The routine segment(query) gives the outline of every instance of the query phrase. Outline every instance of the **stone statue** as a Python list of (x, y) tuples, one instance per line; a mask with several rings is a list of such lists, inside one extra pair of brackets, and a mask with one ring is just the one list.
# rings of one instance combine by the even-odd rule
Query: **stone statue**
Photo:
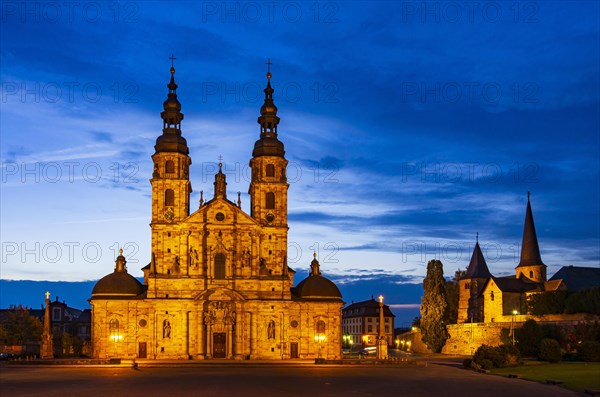
[(163, 322), (163, 339), (166, 338), (170, 338), (171, 336), (171, 326), (169, 320), (165, 319)]
[(275, 323), (272, 319), (268, 324), (267, 335), (268, 339), (275, 339)]

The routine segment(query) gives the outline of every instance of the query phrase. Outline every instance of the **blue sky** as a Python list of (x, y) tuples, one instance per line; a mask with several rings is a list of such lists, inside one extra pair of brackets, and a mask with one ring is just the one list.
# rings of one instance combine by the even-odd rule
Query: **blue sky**
[[(256, 121), (262, 101), (267, 57), (271, 57), (275, 99), (281, 119), (279, 130), (289, 162), (289, 262), (303, 279), (315, 249), (325, 273), (350, 283), (364, 277), (402, 283), (420, 283), (429, 259), (442, 259), (447, 277), (468, 264), (477, 232), (493, 275), (512, 275), (518, 260), (528, 190), (532, 192), (532, 203), (543, 259), (552, 275), (563, 265), (600, 266), (599, 122), (599, 6), (597, 2), (282, 2), (127, 2), (29, 3), (5, 1), (1, 6), (1, 188), (2, 279), (94, 280), (112, 271), (118, 246), (124, 246), (132, 275), (149, 261), (150, 173), (154, 141), (161, 132), (160, 112), (167, 92), (171, 51), (175, 53), (176, 80), (185, 118), (181, 126), (192, 156), (192, 203), (198, 203), (200, 190), (210, 197), (217, 156), (223, 155), (230, 196), (242, 191), (242, 208), (248, 211), (248, 163), (259, 129)], [(413, 304), (420, 300), (414, 295), (388, 303)], [(346, 300), (370, 298), (362, 290)]]

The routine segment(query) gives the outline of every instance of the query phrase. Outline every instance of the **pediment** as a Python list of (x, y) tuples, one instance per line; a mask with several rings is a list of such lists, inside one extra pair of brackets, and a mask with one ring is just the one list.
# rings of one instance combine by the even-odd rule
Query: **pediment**
[(216, 198), (209, 201), (188, 217), (185, 221), (185, 223), (193, 223), (198, 224), (202, 223), (219, 224), (223, 224), (225, 225), (235, 223), (249, 225), (259, 225), (256, 221), (237, 206), (228, 200), (221, 198)]
[(242, 301), (246, 299), (243, 296), (237, 292), (228, 288), (214, 288), (204, 291), (200, 293), (194, 298), (195, 300), (218, 301)]

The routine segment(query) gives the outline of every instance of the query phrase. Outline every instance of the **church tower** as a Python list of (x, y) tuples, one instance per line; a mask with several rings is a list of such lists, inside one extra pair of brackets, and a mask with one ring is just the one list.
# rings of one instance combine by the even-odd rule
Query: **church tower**
[(520, 261), (516, 269), (516, 277), (519, 278), (524, 277), (532, 281), (540, 283), (545, 282), (547, 279), (546, 271), (547, 267), (542, 261), (539, 248), (533, 217), (530, 201), (530, 194), (528, 191), (528, 198), (525, 221), (522, 241)]
[(164, 110), (161, 114), (163, 121), (163, 133), (156, 139), (155, 152), (152, 156), (154, 170), (150, 181), (152, 188), (152, 248), (159, 251), (151, 253), (157, 258), (158, 264), (166, 260), (171, 262), (176, 259), (168, 257), (172, 247), (163, 247), (161, 243), (167, 240), (175, 230), (175, 225), (189, 215), (189, 202), (192, 189), (189, 177), (189, 169), (191, 162), (187, 143), (181, 132), (181, 122), (185, 116), (181, 112), (181, 105), (177, 98), (177, 85), (174, 79), (175, 70), (173, 64), (170, 70), (171, 78), (168, 86), (168, 97), (163, 104)]
[(252, 176), (249, 191), (251, 202), (251, 217), (264, 227), (264, 232), (261, 257), (272, 269), (273, 274), (287, 273), (287, 233), (288, 229), (287, 218), (287, 194), (289, 186), (286, 175), (287, 160), (285, 158), (284, 144), (278, 139), (278, 124), (280, 119), (277, 115), (277, 109), (273, 100), (273, 89), (270, 83), (271, 77), (270, 66), (272, 62), (268, 61), (267, 85), (264, 90), (265, 98), (258, 121), (260, 128), (260, 139), (255, 142), (250, 165)]
[(459, 282), (459, 296), (458, 323), (471, 322), (482, 322), (484, 318), (483, 315), (483, 299), (480, 295), (488, 279), (492, 277), (478, 242), (478, 238), (468, 267), (465, 276)]

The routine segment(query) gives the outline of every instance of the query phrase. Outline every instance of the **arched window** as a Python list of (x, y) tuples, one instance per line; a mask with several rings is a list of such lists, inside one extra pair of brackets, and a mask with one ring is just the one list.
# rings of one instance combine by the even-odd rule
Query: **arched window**
[(111, 319), (109, 323), (109, 338), (115, 342), (120, 341), (121, 337), (119, 330), (119, 321), (116, 319)]
[(217, 253), (214, 258), (214, 278), (217, 279), (225, 279), (225, 265), (226, 259), (225, 255), (221, 253)]
[(267, 164), (266, 167), (266, 176), (269, 177), (274, 177), (275, 172), (274, 170), (275, 168), (273, 164)]
[(470, 283), (466, 282), (468, 283), (465, 283), (464, 288), (465, 290), (469, 290), (471, 286), (470, 287)]
[(165, 206), (174, 206), (174, 192), (172, 189), (169, 189), (165, 190)]
[(175, 166), (173, 161), (171, 160), (167, 160), (165, 164), (165, 172), (168, 173), (174, 173), (175, 171)]
[(318, 334), (322, 334), (325, 333), (326, 329), (326, 325), (324, 321), (322, 320), (318, 320), (316, 323), (316, 331)]
[(532, 279), (533, 279), (533, 271), (530, 271), (529, 274), (529, 278)]
[(266, 195), (266, 209), (275, 209), (275, 194), (272, 192), (267, 192)]
[(494, 293), (492, 290), (490, 295), (491, 301), (494, 301)]

